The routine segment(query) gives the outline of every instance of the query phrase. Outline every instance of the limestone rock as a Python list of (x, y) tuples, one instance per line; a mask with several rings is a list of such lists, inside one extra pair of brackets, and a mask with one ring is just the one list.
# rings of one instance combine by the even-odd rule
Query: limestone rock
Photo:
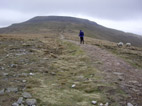
[(108, 101), (104, 106), (109, 106), (109, 105)]
[(6, 89), (6, 92), (9, 92), (7, 93), (12, 92), (18, 92), (18, 88), (10, 87)]
[(4, 94), (5, 89), (1, 89), (3, 90), (0, 90), (0, 95), (3, 94)]
[(22, 73), (21, 76), (23, 76), (27, 77), (29, 75), (26, 73)]
[(127, 103), (127, 106), (134, 106), (130, 103)]
[(77, 85), (73, 84), (72, 87), (73, 88)]
[(29, 73), (30, 76), (33, 76), (35, 74), (33, 73)]
[(97, 103), (97, 101), (92, 101), (92, 104), (96, 105)]
[(25, 81), (27, 80), (22, 80), (23, 83), (27, 82)]
[(55, 72), (51, 72), (51, 76), (52, 74), (53, 76), (57, 74)]
[(22, 96), (25, 98), (31, 98), (32, 97), (30, 93), (26, 92), (22, 93)]
[(15, 68), (17, 67), (17, 64), (11, 64), (10, 67)]
[(0, 68), (3, 70), (6, 68), (2, 67)]
[(8, 76), (10, 74), (6, 73), (3, 73), (3, 76)]
[(23, 97), (19, 97), (18, 101), (17, 102), (18, 104), (22, 104), (23, 102)]
[(26, 104), (29, 106), (37, 105), (35, 104), (37, 103), (36, 99), (26, 99)]
[(103, 106), (103, 103), (100, 103), (99, 106)]
[(19, 104), (15, 102), (15, 103), (12, 104), (12, 106), (19, 106)]

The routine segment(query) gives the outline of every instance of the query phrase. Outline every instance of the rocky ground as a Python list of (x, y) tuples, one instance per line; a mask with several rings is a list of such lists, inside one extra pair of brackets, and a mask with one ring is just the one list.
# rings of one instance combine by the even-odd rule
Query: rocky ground
[(89, 44), (81, 45), (76, 41), (68, 40), (63, 36), (49, 35), (37, 35), (39, 36), (28, 35), (23, 36), (17, 35), (9, 36), (0, 36), (0, 106), (51, 106), (94, 106), (92, 105), (101, 106), (141, 106), (141, 101), (142, 97), (141, 90), (142, 92), (141, 85), (141, 74), (141, 69), (137, 69), (133, 67), (122, 59), (109, 52), (98, 47), (94, 45)]

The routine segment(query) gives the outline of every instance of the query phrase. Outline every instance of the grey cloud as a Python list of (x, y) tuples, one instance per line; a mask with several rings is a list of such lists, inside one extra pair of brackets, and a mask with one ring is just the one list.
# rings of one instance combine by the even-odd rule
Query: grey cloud
[(93, 17), (104, 18), (115, 20), (132, 19), (130, 18), (142, 17), (141, 15), (142, 5), (141, 7), (142, 1), (140, 0), (69, 0), (71, 1), (67, 0), (5, 0), (0, 2), (2, 6), (0, 8), (8, 8), (13, 10), (17, 10), (24, 13), (31, 13), (40, 14), (57, 13), (62, 12), (66, 13), (68, 12), (77, 14), (82, 13), (80, 14), (88, 15)]
[[(21, 21), (21, 22), (31, 18), (35, 16), (42, 15), (60, 15), (65, 14), (72, 16), (77, 16), (81, 15), (82, 16), (86, 16), (91, 17), (95, 19), (107, 20), (119, 22), (126, 21), (132, 21), (138, 23), (137, 20), (141, 20), (142, 18), (142, 0), (1, 0), (0, 3), (0, 15), (1, 13), (0, 22), (0, 26), (7, 25)], [(6, 20), (5, 18), (6, 16)]]

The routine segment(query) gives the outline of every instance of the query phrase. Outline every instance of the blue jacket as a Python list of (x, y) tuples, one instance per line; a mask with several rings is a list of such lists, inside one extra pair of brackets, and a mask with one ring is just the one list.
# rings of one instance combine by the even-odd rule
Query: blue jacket
[(84, 32), (82, 31), (80, 31), (79, 35), (80, 37), (84, 37)]

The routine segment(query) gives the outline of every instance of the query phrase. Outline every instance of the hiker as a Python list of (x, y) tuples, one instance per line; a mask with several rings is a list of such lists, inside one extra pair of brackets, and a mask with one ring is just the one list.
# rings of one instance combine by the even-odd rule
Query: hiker
[(81, 29), (79, 34), (80, 40), (80, 44), (82, 44), (83, 43), (84, 45), (84, 33)]

